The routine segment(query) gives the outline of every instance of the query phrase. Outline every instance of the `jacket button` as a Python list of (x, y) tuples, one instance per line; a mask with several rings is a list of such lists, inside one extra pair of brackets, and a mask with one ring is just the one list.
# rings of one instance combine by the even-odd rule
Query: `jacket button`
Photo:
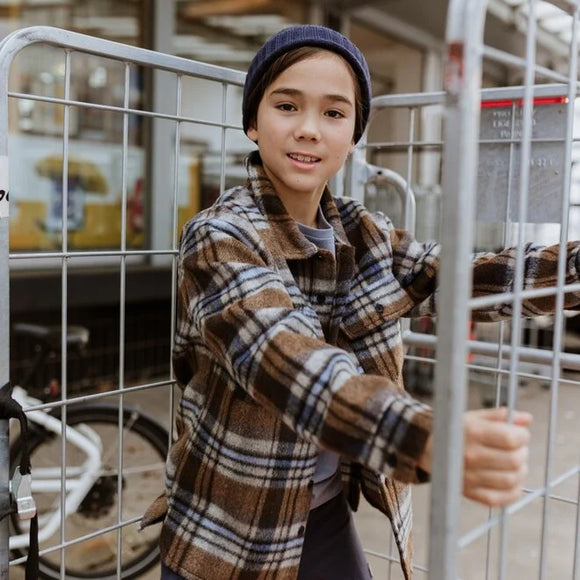
[(302, 524), (298, 530), (298, 536), (303, 536), (305, 531), (305, 526), (303, 525)]
[(382, 313), (384, 310), (384, 306), (382, 304), (378, 303), (376, 304), (375, 305), (375, 309), (378, 313)]
[(317, 251), (316, 257), (319, 259), (323, 259), (323, 253), (319, 251), (318, 253)]
[(323, 295), (319, 295), (318, 294), (317, 299), (318, 304), (323, 304), (325, 301), (325, 297)]

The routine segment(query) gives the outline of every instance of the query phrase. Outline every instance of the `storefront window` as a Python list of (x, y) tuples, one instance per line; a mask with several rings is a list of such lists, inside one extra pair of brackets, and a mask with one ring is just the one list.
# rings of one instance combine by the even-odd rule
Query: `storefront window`
[[(72, 51), (67, 65), (65, 51), (42, 44), (29, 45), (17, 55), (11, 68), (10, 130), (9, 145), (11, 192), (10, 247), (12, 252), (52, 250), (60, 247), (62, 235), (63, 173), (63, 143), (68, 142), (68, 175), (67, 234), (69, 249), (119, 248), (121, 243), (123, 136), (123, 113), (101, 107), (122, 107), (126, 99), (130, 109), (140, 110), (144, 97), (143, 72), (134, 66), (129, 72), (129, 95), (125, 96), (125, 65), (120, 62)], [(144, 0), (40, 1), (22, 0), (1, 13), (0, 33), (3, 37), (12, 30), (33, 25), (49, 25), (137, 46), (143, 45)], [(127, 247), (142, 247), (145, 239), (144, 225), (145, 199), (144, 124), (140, 115), (130, 115), (128, 124), (127, 187)], [(72, 104), (65, 108), (62, 100)], [(69, 72), (70, 83), (64, 79)]]

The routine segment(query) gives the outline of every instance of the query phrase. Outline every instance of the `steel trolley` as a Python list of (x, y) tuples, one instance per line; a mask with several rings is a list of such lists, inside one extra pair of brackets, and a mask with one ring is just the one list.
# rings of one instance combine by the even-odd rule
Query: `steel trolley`
[[(30, 417), (46, 423), (45, 416), (52, 411), (52, 431), (61, 434), (51, 449), (60, 455), (60, 467), (50, 472), (53, 503), (43, 507), (52, 517), (39, 519), (41, 573), (52, 578), (140, 578), (149, 564), (132, 555), (143, 541), (136, 528), (144, 509), (162, 491), (164, 461), (134, 467), (128, 464), (129, 457), (139, 453), (144, 441), (133, 437), (142, 425), (146, 438), (157, 429), (157, 449), (167, 448), (169, 434), (163, 444), (161, 431), (132, 411), (128, 401), (159, 390), (157, 415), (167, 425), (172, 425), (173, 380), (168, 349), (166, 367), (159, 380), (128, 383), (125, 379), (127, 290), (133, 267), (145, 263), (164, 266), (172, 271), (165, 294), (175, 303), (175, 268), (179, 223), (179, 197), (188, 178), (187, 153), (183, 150), (184, 134), (193, 127), (211, 133), (218, 146), (214, 170), (222, 190), (225, 186), (226, 165), (230, 166), (228, 131), (241, 133), (241, 119), (233, 117), (227, 106), (238, 111), (243, 73), (49, 27), (34, 27), (17, 31), (0, 43), (0, 175), (2, 194), (0, 205), (0, 317), (1, 383), (9, 379), (9, 272), (23, 262), (32, 262), (37, 268), (49, 265), (60, 271), (61, 328), (65, 329), (76, 322), (69, 319), (70, 275), (78, 265), (116, 267), (119, 281), (118, 384), (102, 392), (76, 393), (67, 388), (71, 340), (70, 332), (60, 333), (60, 398), (47, 403), (24, 396), (25, 407)], [(54, 129), (61, 145), (46, 163), (61, 196), (59, 208), (45, 219), (52, 220), (53, 247), (40, 252), (9, 252), (8, 218), (19, 202), (19, 194), (26, 186), (13, 177), (23, 161), (11, 144), (9, 111), (34, 102), (55, 109), (59, 125)], [(81, 249), (73, 244), (75, 214), (73, 172), (79, 171), (79, 145), (74, 136), (79, 114), (92, 111), (107, 112), (117, 125), (118, 142), (110, 145), (114, 158), (120, 195), (117, 227), (120, 233), (117, 246), (100, 249)], [(153, 200), (152, 214), (161, 219), (153, 230), (147, 250), (130, 243), (129, 236), (132, 179), (135, 164), (146, 162), (137, 156), (129, 137), (131, 125), (144, 122), (152, 123), (154, 142), (148, 150), (150, 162), (159, 169), (151, 174), (153, 190), (164, 193)], [(88, 58), (115, 63), (120, 77), (121, 92), (110, 102), (89, 102), (73, 94), (75, 75), (80, 73)], [(8, 84), (22, 54), (32, 50), (62, 70), (63, 80), (60, 92), (13, 91)], [(8, 577), (8, 566), (23, 562), (19, 550), (26, 549), (26, 534), (9, 537), (8, 518), (0, 523), (0, 577)], [(143, 81), (141, 66), (160, 77), (155, 100), (150, 106), (136, 103), (134, 88)], [(187, 84), (197, 83), (219, 106), (211, 112), (197, 110), (183, 99)], [(9, 474), (8, 423), (1, 422), (0, 483), (3, 503), (7, 499)], [(111, 415), (98, 419), (91, 410), (79, 416), (79, 405), (105, 401), (118, 406), (117, 428), (110, 424)], [(90, 506), (104, 491), (111, 499), (106, 523)], [(128, 480), (137, 469), (147, 470), (143, 488), (124, 495)], [(92, 470), (97, 479), (88, 496), (78, 498), (79, 481)], [(32, 477), (32, 498), (48, 490), (47, 474), (42, 481)], [(165, 334), (170, 345), (174, 331), (174, 311), (166, 313)], [(93, 423), (107, 421), (108, 439), (97, 440)], [(105, 566), (91, 568), (91, 554), (104, 551)], [(99, 155), (97, 146), (82, 150), (84, 158)], [(93, 527), (79, 526), (76, 519), (88, 515)], [(105, 467), (105, 457), (113, 452), (114, 464)], [(158, 482), (150, 489), (146, 479)], [(61, 522), (54, 533), (55, 517)], [(10, 575), (19, 573), (16, 567), (10, 569)], [(12, 190), (11, 204), (6, 192)]]
[[(347, 178), (353, 194), (393, 218), (395, 225), (413, 230), (421, 241), (436, 240), (443, 244), (436, 334), (423, 332), (403, 321), (408, 361), (430, 371), (418, 374), (419, 388), (434, 375), (432, 392), (435, 411), (435, 457), (430, 498), (419, 488), (415, 489), (416, 576), (437, 579), (580, 578), (579, 489), (578, 360), (566, 331), (568, 315), (562, 308), (564, 293), (580, 287), (564, 282), (565, 252), (559, 254), (559, 277), (554, 287), (523, 291), (523, 247), (528, 241), (565, 246), (567, 241), (579, 239), (577, 207), (577, 142), (576, 121), (578, 4), (574, 2), (510, 2), (525, 41), (525, 55), (515, 55), (486, 46), (482, 37), (488, 11), (499, 9), (494, 2), (452, 0), (448, 6), (444, 92), (376, 97), (373, 101), (374, 117), (365, 140), (355, 152)], [(532, 444), (531, 471), (523, 498), (505, 510), (484, 510), (461, 498), (462, 411), (484, 403), (528, 409), (537, 415)], [(500, 296), (470, 297), (470, 262), (473, 252), (497, 250), (509, 246), (517, 246), (517, 272), (512, 293)], [(536, 45), (544, 18), (557, 19), (566, 26), (559, 39), (567, 55), (553, 71), (543, 66)], [(511, 322), (471, 327), (471, 311), (479, 306), (508, 303), (514, 316)], [(548, 320), (530, 321), (521, 318), (523, 300), (537, 296), (555, 296), (556, 314)], [(379, 577), (398, 578), (399, 572), (371, 535), (363, 538)], [(506, 71), (505, 77), (519, 78), (518, 86), (502, 86), (482, 88), (484, 73), (498, 66)], [(393, 135), (384, 130), (404, 118), (407, 129)], [(426, 134), (426, 121), (438, 119), (440, 130)], [(537, 338), (548, 327), (550, 338), (546, 349)], [(383, 168), (395, 168), (399, 176), (392, 178)]]

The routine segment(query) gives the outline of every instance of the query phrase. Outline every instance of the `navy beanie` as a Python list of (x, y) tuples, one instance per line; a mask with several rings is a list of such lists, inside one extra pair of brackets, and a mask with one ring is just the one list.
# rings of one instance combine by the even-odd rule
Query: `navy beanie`
[[(299, 47), (309, 46), (322, 48), (336, 53), (344, 58), (350, 64), (359, 82), (362, 101), (362, 115), (363, 127), (366, 126), (370, 112), (371, 88), (370, 73), (365, 59), (361, 51), (347, 38), (341, 34), (329, 28), (315, 25), (296, 25), (283, 29), (269, 38), (256, 54), (250, 64), (244, 86), (242, 108), (244, 133), (249, 130), (249, 98), (258, 81), (270, 65), (281, 55)], [(362, 135), (357, 132), (354, 137), (356, 143)]]

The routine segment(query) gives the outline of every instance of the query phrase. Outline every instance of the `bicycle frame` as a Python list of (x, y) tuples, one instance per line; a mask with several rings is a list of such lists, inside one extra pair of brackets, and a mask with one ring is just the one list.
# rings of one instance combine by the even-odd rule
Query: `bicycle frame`
[[(60, 437), (64, 436), (67, 441), (85, 453), (87, 458), (83, 465), (71, 469), (66, 468), (64, 482), (66, 497), (64, 506), (65, 517), (76, 512), (80, 504), (101, 474), (102, 462), (102, 444), (98, 434), (86, 425), (81, 425), (82, 429), (64, 425), (60, 419), (41, 410), (27, 411), (28, 420), (36, 424)], [(54, 492), (62, 489), (63, 481), (61, 468), (37, 468), (33, 471), (32, 492)], [(52, 536), (59, 528), (61, 517), (61, 509), (59, 504), (48, 518), (39, 519), (39, 531), (38, 536), (39, 542), (44, 541)], [(15, 386), (13, 390), (13, 398), (25, 407), (41, 404), (40, 400), (30, 397), (23, 388)], [(11, 550), (29, 546), (29, 537), (27, 533), (9, 537), (9, 546)]]

